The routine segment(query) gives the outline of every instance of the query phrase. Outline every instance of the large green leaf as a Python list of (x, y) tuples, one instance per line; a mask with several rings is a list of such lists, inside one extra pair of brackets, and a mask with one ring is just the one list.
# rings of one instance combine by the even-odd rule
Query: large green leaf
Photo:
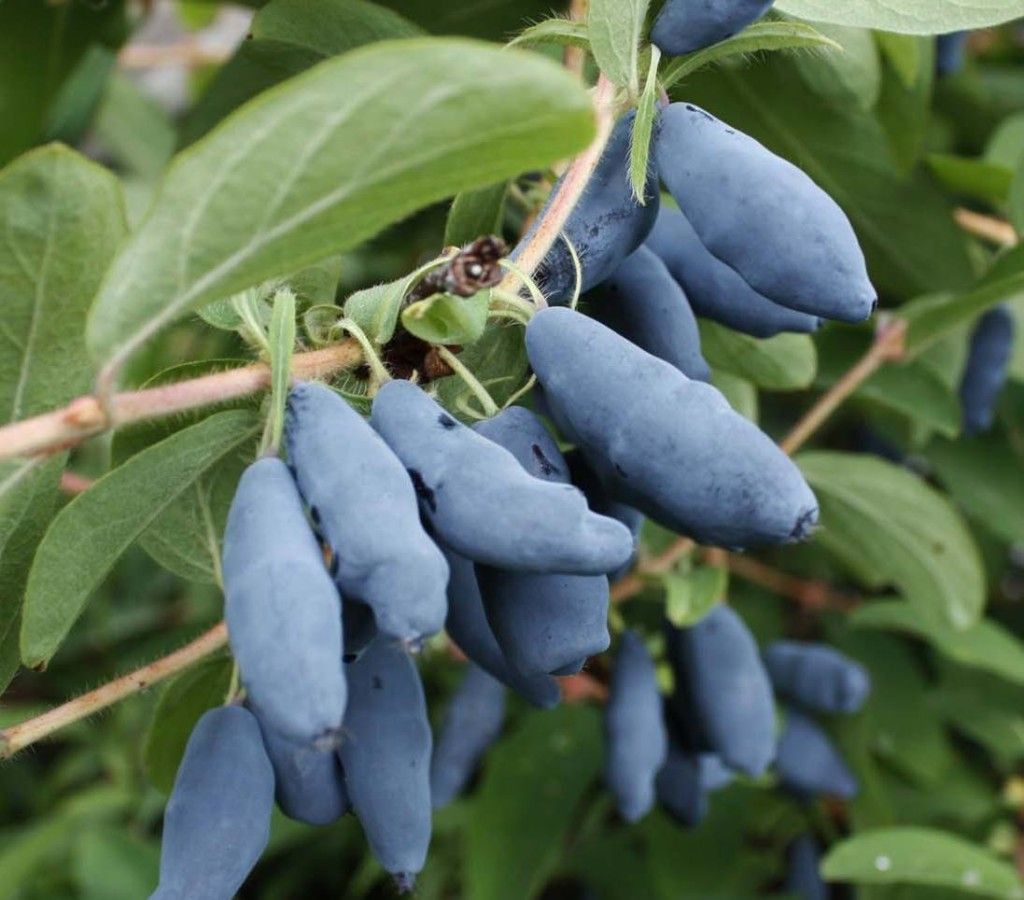
[(874, 107), (881, 91), (882, 71), (880, 53), (870, 30), (834, 25), (816, 25), (817, 30), (843, 47), (843, 52), (827, 54), (799, 54), (794, 57), (794, 61), (808, 88), (817, 93), (832, 104), (845, 105), (851, 104), (868, 111)]
[(851, 614), (850, 621), (854, 626), (898, 631), (915, 635), (931, 643), (942, 653), (960, 664), (988, 671), (1015, 683), (1024, 685), (1024, 643), (992, 619), (981, 619), (969, 629), (960, 631), (921, 619), (910, 604), (900, 601), (884, 601), (866, 604)]
[(823, 876), (828, 880), (852, 882), (856, 884), (915, 884), (957, 889), (969, 894), (1010, 899), (1024, 897), (1024, 889), (1013, 867), (997, 859), (986, 850), (951, 834), (932, 829), (904, 827), (869, 831), (855, 835), (834, 846), (822, 863)]
[(782, 11), (808, 20), (863, 27), (900, 33), (923, 34), (941, 34), (957, 30), (980, 28), (998, 24), (1020, 17), (1023, 11), (1019, 0), (894, 0), (846, 0), (839, 4), (831, 0), (779, 0), (777, 7)]
[(123, 552), (184, 492), (190, 490), (205, 471), (254, 438), (259, 426), (258, 418), (250, 411), (226, 411), (215, 414), (132, 457), (66, 506), (54, 520), (37, 552), (28, 581), (21, 629), (21, 651), (24, 664), (35, 667), (47, 661), (57, 649), (92, 593)]
[(164, 325), (206, 302), (308, 265), (355, 244), (420, 207), (466, 188), (479, 187), (564, 157), (586, 145), (594, 130), (590, 101), (581, 85), (552, 62), (526, 52), (506, 51), (468, 41), (421, 39), (374, 44), (324, 63), (253, 100), (172, 163), (149, 215), (112, 265), (90, 316), (88, 338), (95, 355), (121, 361)]
[[(0, 172), (0, 305), (3, 319), (0, 329), (0, 421), (13, 421), (61, 406), (88, 388), (93, 370), (82, 337), (88, 305), (126, 230), (120, 186), (111, 174), (68, 149), (54, 144), (25, 155)], [(24, 470), (19, 462), (3, 470), (8, 489), (3, 492), (0, 528), (0, 685), (6, 686), (17, 665), (17, 654), (11, 652), (24, 587), (35, 548), (55, 510), (58, 482), (67, 454), (59, 452), (44, 463)]]
[(980, 616), (985, 603), (986, 585), (979, 553), (961, 517), (948, 501), (914, 474), (902, 468), (870, 456), (830, 452), (803, 453), (796, 460), (820, 499), (822, 528), (818, 536), (825, 547), (854, 567), (856, 574), (873, 586), (892, 582), (921, 615), (963, 629), (970, 627)]
[(928, 291), (966, 288), (974, 278), (963, 235), (954, 223), (950, 203), (923, 173), (904, 174), (894, 157), (888, 136), (875, 117), (854, 107), (837, 107), (807, 90), (792, 61), (772, 53), (767, 61), (737, 69), (698, 73), (686, 85), (686, 99), (708, 107), (709, 111), (764, 143), (773, 151), (793, 161), (841, 205), (853, 223), (868, 259), (871, 275), (880, 291), (900, 297), (914, 296)]
[(465, 867), (466, 895), (478, 900), (527, 900), (539, 891), (558, 862), (562, 846), (586, 790), (596, 775), (600, 762), (600, 730), (596, 710), (578, 706), (565, 706), (551, 712), (529, 714), (520, 729), (488, 753), (486, 771), (465, 832)]
[(639, 90), (639, 70), (638, 65), (641, 33), (644, 26), (649, 0), (589, 0), (587, 24), (591, 48), (598, 66), (607, 77), (618, 86), (630, 89), (635, 95)]
[(699, 320), (701, 348), (709, 364), (716, 368), (748, 380), (765, 389), (782, 391), (804, 389), (812, 384), (817, 366), (817, 356), (814, 343), (808, 335), (783, 333), (767, 340), (760, 340), (706, 320)]

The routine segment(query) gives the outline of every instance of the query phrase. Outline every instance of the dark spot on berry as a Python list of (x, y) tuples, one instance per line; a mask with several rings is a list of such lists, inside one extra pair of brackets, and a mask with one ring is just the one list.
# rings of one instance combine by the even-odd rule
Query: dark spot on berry
[(614, 466), (615, 470), (619, 477), (624, 480), (628, 480), (628, 476), (624, 469), (620, 465), (616, 463)]
[(456, 427), (458, 423), (452, 418), (446, 414), (441, 414), (438, 419), (440, 425), (447, 430), (450, 430)]
[(534, 457), (542, 473), (547, 476), (557, 474), (560, 470), (545, 456), (541, 447), (537, 444), (533, 444), (531, 448)]
[(418, 470), (412, 469), (407, 470), (417, 495), (427, 506), (431, 512), (436, 512), (436, 498), (433, 490), (427, 486)]
[(314, 506), (310, 507), (310, 514), (312, 521), (315, 525), (319, 525), (321, 522), (321, 517), (318, 508)]
[(384, 687), (382, 679), (377, 676), (373, 676), (371, 684), (373, 690), (380, 690)]

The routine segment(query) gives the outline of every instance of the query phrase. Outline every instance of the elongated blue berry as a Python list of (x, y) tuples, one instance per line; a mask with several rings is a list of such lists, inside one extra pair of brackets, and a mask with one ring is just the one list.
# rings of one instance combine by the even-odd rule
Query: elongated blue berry
[(448, 589), (449, 607), (446, 630), (459, 649), (475, 664), (509, 687), (533, 705), (542, 708), (552, 708), (559, 703), (560, 690), (556, 681), (547, 674), (524, 675), (511, 668), (497, 642), (486, 616), (477, 581), (474, 563), (446, 549), (451, 575)]
[(605, 711), (605, 781), (615, 797), (619, 813), (629, 822), (637, 821), (652, 808), (655, 798), (655, 780), (668, 755), (668, 739), (654, 664), (642, 640), (634, 631), (622, 633), (613, 662), (608, 701)]
[(1012, 354), (1015, 330), (1013, 314), (1007, 306), (1001, 305), (988, 311), (979, 319), (971, 337), (969, 355), (960, 385), (960, 397), (963, 414), (963, 432), (968, 435), (987, 431), (993, 425), (996, 403), (1007, 379), (1009, 362)]
[(801, 900), (827, 900), (830, 892), (820, 873), (820, 852), (817, 842), (811, 834), (803, 834), (793, 840), (787, 850), (787, 872), (784, 886), (787, 893)]
[(870, 692), (870, 677), (861, 665), (827, 645), (792, 641), (776, 641), (766, 647), (763, 654), (765, 665), (776, 693), (781, 698), (811, 712), (832, 713), (854, 713), (862, 707)]
[[(576, 249), (582, 269), (581, 291), (589, 290), (609, 277), (622, 261), (641, 245), (653, 225), (659, 203), (656, 174), (652, 164), (645, 189), (646, 205), (640, 205), (633, 194), (629, 173), (629, 156), (635, 112), (630, 112), (617, 123), (593, 175), (562, 231)], [(550, 304), (564, 303), (572, 297), (576, 278), (572, 257), (563, 240), (559, 239), (545, 257), (535, 276)], [(562, 182), (558, 181), (548, 203), (557, 201)], [(532, 228), (523, 239), (524, 246), (534, 237)]]
[(431, 835), (430, 763), (432, 739), (421, 681), (413, 660), (398, 642), (383, 636), (374, 641), (356, 662), (346, 665), (350, 686), (350, 702), (346, 713), (344, 739), (338, 750), (345, 776), (347, 793), (375, 857), (403, 888), (411, 888), (416, 874), (423, 868)]
[(787, 711), (786, 722), (779, 743), (775, 763), (775, 767), (782, 783), (789, 790), (803, 797), (823, 794), (845, 799), (853, 798), (858, 793), (858, 783), (828, 736), (812, 719), (790, 707)]
[[(605, 575), (574, 575), (555, 572), (529, 573), (478, 565), (477, 576), (488, 620), (505, 657), (513, 668), (527, 674), (564, 671), (578, 667), (581, 660), (607, 649), (610, 641), (607, 625), (609, 583)], [(524, 407), (513, 407), (476, 426), (477, 432), (510, 452), (530, 475), (540, 480), (558, 484), (570, 484), (569, 468), (553, 439), (542, 423)]]
[(212, 708), (201, 717), (190, 736), (164, 816), (159, 885), (151, 900), (231, 900), (256, 864), (268, 841), (274, 797), (274, 774), (263, 743), (259, 725), (251, 713), (240, 706)]
[(279, 733), (267, 723), (261, 721), (260, 726), (266, 751), (273, 768), (276, 788), (275, 797), (279, 808), (290, 818), (313, 825), (328, 825), (344, 815), (349, 806), (340, 764), (334, 750), (321, 750), (309, 745), (292, 741)]
[(699, 50), (727, 39), (762, 17), (772, 5), (773, 0), (667, 0), (656, 20), (652, 29), (651, 39), (666, 55), (677, 56)]
[(645, 244), (659, 256), (667, 269), (683, 289), (693, 310), (697, 315), (758, 338), (768, 338), (783, 332), (811, 333), (817, 330), (821, 322), (818, 317), (781, 306), (758, 293), (733, 269), (710, 253), (684, 215), (677, 210), (663, 207)]
[(270, 725), (292, 740), (309, 743), (332, 742), (341, 725), (346, 701), (346, 686), (342, 666), (342, 620), (339, 597), (324, 564), (322, 552), (306, 521), (299, 493), (285, 464), (276, 458), (264, 458), (252, 464), (244, 473), (231, 506), (224, 537), (223, 566), (226, 617), (231, 646), (251, 702)]
[(708, 804), (708, 794), (701, 782), (700, 756), (685, 750), (675, 742), (671, 740), (667, 757), (656, 778), (656, 795), (659, 803), (677, 822), (688, 828), (696, 826), (706, 817)]
[(797, 468), (764, 432), (732, 410), (723, 396), (710, 385), (690, 380), (664, 361), (651, 356), (593, 320), (565, 308), (549, 308), (534, 315), (527, 329), (527, 351), (553, 415), (561, 429), (574, 437), (591, 467), (613, 497), (639, 509), (657, 522), (705, 544), (733, 548), (793, 541), (806, 537), (818, 519), (817, 501)]
[(431, 796), (434, 809), (445, 806), (461, 793), (475, 773), (485, 752), (500, 735), (505, 719), (506, 687), (481, 669), (471, 663), (466, 668), (461, 684), (452, 697), (438, 738), (434, 743), (430, 774)]
[(381, 631), (404, 640), (414, 640), (441, 630), (445, 615), (445, 589), (448, 573), (444, 558), (421, 526), (415, 490), (403, 466), (369, 424), (332, 390), (318, 383), (298, 384), (289, 394), (285, 437), (289, 456), (299, 487), (316, 523), (334, 552), (336, 563), (335, 577), (343, 595), (371, 606)]
[(686, 296), (657, 255), (645, 246), (641, 246), (622, 262), (607, 281), (588, 295), (590, 313), (597, 319), (639, 347), (673, 365), (690, 378), (702, 381), (710, 381), (710, 368), (701, 353), (697, 323)]
[(407, 381), (391, 381), (380, 390), (374, 401), (371, 423), (406, 466), (418, 490), (421, 511), (440, 540), (455, 551), (475, 561), (502, 568), (536, 572), (553, 571), (581, 574), (601, 574), (622, 565), (632, 553), (632, 537), (620, 523), (591, 513), (581, 492), (567, 484), (545, 482), (529, 475), (508, 451), (456, 421), (421, 389)]
[(728, 605), (720, 604), (694, 625), (682, 630), (666, 624), (666, 653), (675, 673), (677, 689), (685, 702), (674, 704), (682, 719), (692, 714), (696, 720), (693, 724), (704, 749), (715, 752), (728, 767), (756, 777), (768, 767), (775, 753), (775, 711), (772, 689), (755, 641), (741, 618)]
[(817, 316), (856, 323), (870, 316), (878, 297), (868, 277), (864, 257), (850, 222), (837, 204), (800, 169), (696, 106), (676, 102), (662, 112), (662, 127), (653, 144), (661, 178), (707, 249), (718, 259), (730, 266), (758, 293), (779, 304)]

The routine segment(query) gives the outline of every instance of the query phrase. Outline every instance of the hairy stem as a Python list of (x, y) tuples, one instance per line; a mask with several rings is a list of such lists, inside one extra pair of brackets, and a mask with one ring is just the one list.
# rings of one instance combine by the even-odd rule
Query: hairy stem
[(226, 624), (221, 622), (182, 648), (149, 664), (34, 718), (0, 731), (0, 757), (9, 758), (22, 749), (64, 727), (87, 717), (180, 672), (224, 647), (228, 641)]
[[(538, 221), (529, 242), (522, 249), (516, 261), (519, 267), (528, 274), (534, 273), (561, 233), (569, 217), (583, 193), (595, 169), (609, 139), (614, 125), (614, 84), (602, 75), (598, 80), (594, 93), (594, 105), (597, 122), (597, 133), (588, 148), (575, 158), (560, 181), (555, 193), (545, 211), (542, 219)], [(516, 277), (512, 275), (506, 278), (501, 287), (506, 290), (515, 290)]]
[[(0, 460), (51, 453), (77, 444), (112, 427), (159, 418), (245, 396), (267, 389), (270, 384), (270, 368), (264, 362), (162, 386), (116, 394), (110, 398), (108, 415), (97, 396), (89, 395), (78, 398), (62, 409), (0, 427)], [(356, 341), (348, 340), (334, 346), (296, 355), (293, 361), (293, 375), (298, 378), (321, 378), (356, 366), (362, 362), (362, 354)]]

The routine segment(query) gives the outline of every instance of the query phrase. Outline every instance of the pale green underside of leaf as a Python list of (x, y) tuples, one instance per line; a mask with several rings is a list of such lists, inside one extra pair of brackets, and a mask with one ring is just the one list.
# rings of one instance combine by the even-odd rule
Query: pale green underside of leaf
[(834, 452), (807, 452), (796, 459), (821, 503), (822, 529), (817, 536), (824, 546), (850, 565), (857, 576), (874, 588), (892, 582), (922, 616), (964, 630), (978, 621), (984, 606), (986, 593), (985, 577), (978, 550), (962, 519), (947, 499), (907, 470), (872, 457)]
[(1024, 15), (1024, 6), (1020, 0), (842, 0), (779, 0), (776, 7), (781, 11), (807, 20), (864, 27), (901, 33), (924, 34), (941, 34), (957, 30), (981, 28), (1006, 22)]
[(486, 185), (528, 169), (549, 164), (584, 147), (594, 132), (593, 115), (584, 88), (554, 63), (532, 54), (455, 39), (419, 39), (375, 44), (325, 62), (250, 101), (172, 163), (148, 217), (113, 264), (92, 311), (87, 337), (96, 357), (126, 356), (166, 323), (200, 305), (264, 280), (290, 272), (354, 245), (416, 209), (467, 188)]
[(60, 511), (38, 548), (29, 576), (22, 621), (21, 650), (24, 663), (33, 667), (48, 660), (59, 646), (92, 593), (124, 551), (133, 543), (174, 500), (183, 494), (208, 469), (255, 435), (259, 419), (250, 411), (227, 411), (215, 414), (136, 455), (104, 477)]
[(636, 92), (638, 88), (638, 60), (641, 32), (645, 23), (648, 0), (589, 0), (587, 24), (592, 52), (601, 71), (616, 85)]
[(589, 38), (586, 24), (558, 17), (543, 20), (525, 29), (509, 42), (509, 46), (514, 46), (519, 44), (530, 45), (554, 44), (560, 46), (574, 46), (583, 49), (589, 49)]
[(952, 888), (980, 896), (1004, 898), (1024, 898), (1024, 890), (1012, 866), (996, 858), (984, 849), (953, 835), (933, 829), (912, 827), (870, 830), (849, 838), (835, 846), (823, 861), (822, 870), (826, 879), (864, 884), (913, 884)]

